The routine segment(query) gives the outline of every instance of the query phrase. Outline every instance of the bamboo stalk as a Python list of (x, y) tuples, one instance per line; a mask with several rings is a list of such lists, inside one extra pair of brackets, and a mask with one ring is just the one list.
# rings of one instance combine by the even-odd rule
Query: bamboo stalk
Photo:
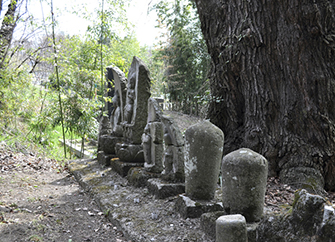
[(53, 8), (53, 0), (51, 0), (51, 6), (52, 24), (52, 38), (53, 42), (54, 58), (55, 68), (57, 83), (58, 94), (58, 98), (60, 110), (61, 122), (63, 139), (64, 155), (66, 159), (66, 146), (65, 137), (64, 122), (63, 111), (61, 95), (60, 83), (59, 79), (58, 62), (56, 45), (55, 30), (55, 22)]

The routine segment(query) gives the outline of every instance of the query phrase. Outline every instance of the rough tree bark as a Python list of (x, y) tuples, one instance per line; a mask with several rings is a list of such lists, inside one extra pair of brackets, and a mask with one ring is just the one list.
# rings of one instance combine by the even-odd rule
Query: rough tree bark
[[(17, 6), (17, 1), (15, 0), (11, 0), (8, 6), (8, 9), (4, 17), (0, 30), (0, 69), (2, 69), (4, 64), (5, 59), (10, 45), (12, 40), (13, 34), (16, 24), (16, 18), (15, 13)], [(1, 5), (2, 7), (2, 1), (0, 0)]]
[(274, 1), (260, 0), (195, 0), (202, 25), (202, 31), (206, 40), (212, 62), (211, 77), (211, 91), (214, 99), (210, 104), (208, 115), (212, 122), (221, 128), (225, 135), (225, 154), (241, 147), (248, 147), (264, 155), (269, 161), (271, 176), (278, 175), (287, 182), (298, 183), (316, 188), (321, 186), (329, 190), (335, 190), (335, 79), (335, 0), (278, 0)]

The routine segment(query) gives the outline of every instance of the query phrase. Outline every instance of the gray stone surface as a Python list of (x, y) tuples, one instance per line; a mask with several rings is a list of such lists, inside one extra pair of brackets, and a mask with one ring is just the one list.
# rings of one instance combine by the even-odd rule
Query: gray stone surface
[(127, 178), (127, 179), (132, 186), (137, 187), (146, 187), (149, 179), (156, 178), (160, 175), (159, 174), (151, 172), (146, 171), (143, 167), (133, 167), (128, 171)]
[(143, 163), (142, 162), (138, 163), (134, 162), (123, 162), (118, 159), (112, 159), (110, 163), (111, 166), (113, 170), (123, 177), (127, 176), (130, 169), (136, 167), (142, 167), (143, 165)]
[(222, 161), (222, 188), (223, 196), (222, 194), (224, 209), (230, 214), (242, 214), (248, 222), (252, 222), (259, 221), (263, 214), (265, 195), (267, 182), (268, 166), (267, 160), (259, 154), (249, 149), (243, 148), (230, 153), (225, 156)]
[(166, 116), (161, 117), (165, 128), (164, 133), (165, 150), (163, 160), (164, 165), (164, 169), (162, 173), (162, 178), (167, 181), (176, 182), (185, 182), (184, 161), (184, 139), (178, 127), (174, 123), (172, 119)]
[[(216, 220), (220, 217), (224, 215), (229, 215), (224, 211), (218, 211), (216, 212), (205, 213), (200, 216), (200, 225), (202, 230), (210, 237), (214, 239), (215, 239), (216, 235)], [(256, 232), (258, 224), (259, 223), (247, 223), (246, 226), (247, 226), (247, 230), (248, 242), (256, 242), (257, 240), (257, 236)]]
[(302, 228), (307, 235), (314, 235), (317, 231), (317, 226), (315, 225), (319, 225), (323, 222), (324, 207), (326, 200), (322, 197), (318, 195), (314, 195), (309, 193), (304, 189), (295, 193), (295, 201), (293, 205), (292, 218), (296, 224), (302, 227)]
[(144, 159), (145, 161), (144, 166), (148, 171), (157, 173), (161, 173), (163, 170), (163, 157), (164, 153), (163, 138), (163, 133), (164, 127), (162, 122), (158, 122), (154, 121), (156, 122), (148, 122), (148, 123), (142, 136), (142, 142), (144, 155)]
[(209, 236), (214, 239), (216, 238), (216, 220), (220, 217), (228, 214), (224, 211), (218, 211), (216, 212), (211, 212), (202, 214), (200, 218), (200, 225), (202, 230)]
[(211, 200), (214, 196), (220, 171), (220, 165), (223, 153), (224, 137), (223, 132), (217, 127), (207, 120), (206, 120), (188, 128), (185, 133), (185, 188), (187, 196), (188, 196), (194, 199), (205, 200)]
[(97, 155), (97, 159), (99, 163), (100, 164), (104, 166), (109, 166), (111, 162), (112, 157), (113, 158), (117, 158), (116, 157), (115, 155), (108, 154), (106, 155), (104, 151), (98, 151)]
[(125, 143), (117, 143), (115, 146), (115, 152), (121, 161), (126, 162), (139, 162), (143, 163), (144, 161), (144, 156), (143, 149), (142, 145), (131, 144)]
[(153, 122), (160, 122), (162, 118), (163, 114), (162, 110), (158, 103), (156, 99), (153, 98), (149, 98), (148, 101), (148, 119), (147, 121), (148, 123)]
[(179, 195), (176, 201), (175, 206), (176, 211), (184, 218), (198, 218), (204, 213), (219, 211), (223, 211), (223, 207), (221, 202), (218, 202), (214, 200), (208, 201), (193, 200), (189, 197), (181, 194), (182, 195)]
[(100, 150), (101, 150), (105, 152), (105, 154), (115, 154), (115, 145), (123, 141), (123, 138), (121, 137), (117, 137), (110, 135), (103, 135), (99, 137)]
[(159, 178), (155, 178), (153, 179), (149, 179), (147, 182), (148, 191), (155, 195), (156, 198), (161, 199), (174, 196), (181, 194), (185, 192), (185, 184), (183, 183), (170, 183), (163, 180)]
[(248, 241), (247, 234), (246, 222), (245, 218), (241, 215), (240, 214), (237, 214), (233, 215), (227, 215), (219, 217), (216, 222), (216, 242), (246, 242)]
[(328, 205), (325, 199), (318, 195), (308, 193), (305, 189), (295, 191), (295, 198), (292, 207), (288, 212), (279, 214), (269, 214), (261, 220), (257, 228), (257, 241), (266, 242), (278, 241), (293, 242), (299, 241), (300, 242), (328, 242), (335, 241), (335, 211), (333, 207)]
[(124, 131), (123, 136), (125, 137), (126, 141), (135, 144), (141, 144), (141, 138), (145, 127), (147, 123), (148, 113), (148, 100), (151, 94), (150, 89), (151, 81), (149, 75), (149, 71), (145, 64), (137, 57), (134, 57), (131, 66), (129, 70), (128, 77), (127, 91), (126, 104), (124, 110), (124, 118), (123, 125)]
[(324, 206), (324, 211), (323, 218), (320, 230), (319, 229), (318, 233), (320, 237), (320, 242), (322, 242), (335, 241), (335, 211), (334, 207), (327, 205)]
[[(117, 92), (118, 98), (119, 99), (114, 99), (113, 102), (114, 108), (113, 117), (111, 117), (111, 121), (114, 132), (118, 128), (115, 126), (119, 126), (124, 120), (124, 107), (126, 102), (127, 80), (124, 73), (117, 67), (110, 66), (105, 69), (111, 69), (113, 73), (115, 90), (115, 96)], [(114, 104), (114, 100), (118, 102), (117, 104)]]
[(104, 116), (102, 116), (99, 123), (99, 127), (98, 140), (98, 151), (102, 150), (101, 149), (101, 136), (108, 135), (110, 135), (112, 131), (112, 128), (110, 123), (108, 117)]
[(162, 117), (162, 121), (167, 129), (167, 131), (170, 135), (171, 137), (171, 144), (177, 147), (185, 146), (184, 145), (185, 141), (183, 136), (177, 125), (173, 122), (173, 119), (172, 119), (167, 116), (163, 115)]
[[(128, 181), (110, 168), (102, 168), (96, 160), (76, 160), (74, 161), (69, 161), (68, 166), (69, 170), (75, 177), (86, 192), (93, 198), (105, 215), (112, 222), (112, 227), (106, 229), (111, 229), (117, 226), (117, 230), (122, 232), (126, 241), (146, 242), (151, 241), (199, 241), (214, 242), (214, 240), (208, 237), (200, 228), (200, 219), (186, 219), (180, 218), (174, 209), (174, 199), (169, 198), (165, 199), (156, 199), (150, 194), (146, 188), (138, 188), (128, 185)], [(97, 228), (104, 229), (97, 226)]]

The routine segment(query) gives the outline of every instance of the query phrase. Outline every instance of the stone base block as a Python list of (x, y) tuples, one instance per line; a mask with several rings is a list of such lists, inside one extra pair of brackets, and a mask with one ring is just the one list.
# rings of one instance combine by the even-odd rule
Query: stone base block
[(139, 187), (143, 187), (147, 186), (147, 181), (150, 179), (159, 177), (161, 175), (158, 173), (154, 173), (146, 171), (145, 168), (135, 167), (129, 169), (127, 176), (127, 179), (132, 186)]
[(131, 168), (136, 167), (143, 167), (144, 163), (136, 163), (126, 162), (120, 161), (120, 160), (116, 158), (117, 159), (111, 159), (111, 163), (110, 164), (113, 170), (115, 171), (123, 177), (127, 176), (128, 173)]
[(99, 148), (103, 151), (108, 154), (115, 154), (115, 145), (118, 143), (123, 141), (123, 138), (121, 137), (116, 137), (109, 135), (103, 135), (99, 137)]
[[(200, 218), (200, 228), (210, 237), (214, 240), (216, 235), (216, 220), (220, 217), (228, 214), (224, 211), (216, 211), (218, 212), (214, 212), (206, 213), (202, 214)], [(248, 242), (256, 242), (256, 230), (259, 223), (247, 223), (247, 230)]]
[(184, 193), (185, 191), (185, 184), (183, 183), (169, 183), (159, 178), (155, 178), (157, 179), (149, 179), (147, 183), (147, 185), (149, 192), (150, 192), (156, 196), (156, 198), (162, 199)]
[(111, 162), (111, 159), (116, 158), (116, 155), (110, 154), (105, 154), (105, 152), (103, 151), (99, 151), (97, 155), (97, 157), (98, 163), (102, 165), (109, 166)]
[(224, 211), (216, 211), (218, 212), (205, 213), (201, 215), (200, 220), (200, 228), (209, 236), (214, 240), (216, 235), (216, 220), (220, 217), (228, 214)]
[(219, 217), (216, 221), (216, 242), (248, 242), (246, 223), (245, 217), (239, 214), (234, 214), (236, 215), (227, 215)]
[(219, 211), (223, 211), (223, 206), (221, 202), (207, 201), (195, 201), (188, 197), (184, 195), (179, 195), (177, 199), (175, 204), (175, 208), (180, 214), (183, 218), (197, 218), (201, 216), (204, 213)]

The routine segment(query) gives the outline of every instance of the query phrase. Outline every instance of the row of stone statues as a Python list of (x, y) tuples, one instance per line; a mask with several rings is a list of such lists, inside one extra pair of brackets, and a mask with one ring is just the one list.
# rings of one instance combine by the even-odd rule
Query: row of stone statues
[[(187, 129), (184, 137), (177, 127), (169, 117), (164, 116), (157, 102), (150, 95), (150, 81), (148, 69), (140, 59), (134, 57), (127, 80), (123, 72), (116, 67), (108, 67), (107, 70), (112, 72), (115, 86), (115, 95), (113, 99), (114, 109), (110, 118), (104, 117), (101, 122), (99, 141), (99, 149), (105, 159), (117, 158), (121, 163), (135, 163), (135, 167), (142, 166), (145, 171), (151, 174), (159, 174), (155, 177), (173, 183), (183, 183), (183, 192), (178, 189), (175, 195), (185, 192), (185, 196), (181, 194), (179, 198), (181, 206), (180, 213), (187, 217), (194, 217), (206, 211), (221, 210), (225, 210), (243, 214), (249, 222), (257, 221), (262, 217), (268, 169), (266, 158), (248, 149), (239, 150), (223, 157), (224, 135), (220, 129), (207, 120), (192, 126)], [(217, 188), (218, 177), (221, 171), (222, 177), (222, 191), (224, 195), (222, 199), (223, 206), (215, 204), (206, 203), (186, 209), (191, 199), (202, 201), (210, 201), (214, 199)], [(157, 184), (156, 180), (148, 179), (148, 184)], [(164, 191), (171, 195), (170, 186)], [(194, 213), (185, 212), (194, 209)], [(162, 184), (155, 189), (161, 189)]]
[(134, 57), (127, 79), (124, 74), (119, 68), (111, 66), (107, 67), (108, 76), (112, 76), (115, 88), (114, 92), (114, 96), (112, 100), (114, 108), (110, 117), (102, 117), (100, 124), (100, 128), (98, 144), (98, 150), (100, 153), (100, 159), (109, 160), (115, 156), (124, 162), (132, 162), (143, 163), (146, 170), (150, 172), (161, 173), (164, 179), (172, 181), (184, 181), (184, 152), (183, 154), (184, 143), (182, 135), (178, 128), (169, 117), (163, 115), (161, 110), (155, 99), (150, 98), (150, 89), (151, 81), (149, 75), (149, 71), (145, 64), (138, 58)]

